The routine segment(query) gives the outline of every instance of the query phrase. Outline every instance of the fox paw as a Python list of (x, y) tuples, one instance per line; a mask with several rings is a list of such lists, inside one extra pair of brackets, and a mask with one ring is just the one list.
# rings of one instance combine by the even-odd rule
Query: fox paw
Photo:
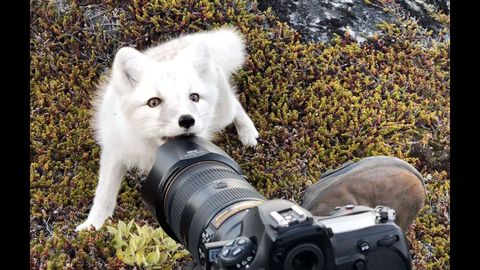
[(243, 145), (248, 146), (253, 146), (257, 145), (257, 140), (259, 136), (259, 134), (257, 130), (254, 127), (250, 129), (243, 129), (238, 132), (240, 141), (241, 141)]
[(93, 227), (96, 231), (97, 230), (102, 227), (103, 223), (104, 222), (94, 222), (90, 221), (87, 219), (86, 221), (76, 227), (75, 231), (89, 230), (89, 229)]

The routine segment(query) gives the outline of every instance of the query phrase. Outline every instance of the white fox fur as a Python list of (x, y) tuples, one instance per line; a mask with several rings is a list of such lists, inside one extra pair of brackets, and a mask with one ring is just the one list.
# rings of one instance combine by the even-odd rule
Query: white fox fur
[[(253, 146), (257, 144), (258, 133), (252, 121), (241, 106), (229, 81), (229, 77), (243, 65), (245, 54), (245, 44), (239, 34), (232, 28), (223, 28), (217, 30), (187, 35), (172, 40), (141, 52), (129, 47), (122, 48), (116, 53), (109, 79), (101, 85), (94, 103), (93, 125), (96, 139), (101, 148), (99, 180), (91, 210), (85, 222), (76, 227), (78, 231), (93, 226), (97, 229), (103, 225), (105, 220), (113, 214), (122, 180), (128, 169), (135, 168), (148, 172), (153, 165), (157, 147), (169, 138), (188, 133), (211, 140), (213, 134), (234, 122), (241, 141), (244, 145)], [(180, 118), (195, 122), (186, 124)]]

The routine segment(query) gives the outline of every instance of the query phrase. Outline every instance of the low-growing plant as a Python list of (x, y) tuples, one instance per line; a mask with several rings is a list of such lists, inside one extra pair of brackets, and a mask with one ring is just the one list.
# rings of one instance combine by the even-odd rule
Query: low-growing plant
[(160, 227), (155, 229), (147, 224), (140, 226), (132, 220), (127, 223), (120, 220), (117, 224), (116, 228), (112, 226), (107, 226), (107, 230), (114, 236), (113, 241), (117, 257), (125, 263), (132, 266), (135, 265), (149, 269), (171, 269), (171, 263), (184, 257), (190, 253), (181, 247), (181, 245), (167, 235)]

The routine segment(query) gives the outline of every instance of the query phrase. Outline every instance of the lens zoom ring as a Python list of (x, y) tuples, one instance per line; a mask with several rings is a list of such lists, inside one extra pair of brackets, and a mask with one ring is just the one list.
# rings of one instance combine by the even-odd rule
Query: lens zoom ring
[(220, 167), (207, 167), (201, 166), (199, 170), (190, 173), (188, 177), (179, 181), (175, 188), (170, 189), (175, 191), (174, 198), (170, 208), (169, 214), (170, 220), (167, 222), (170, 223), (178, 238), (181, 239), (180, 231), (181, 227), (181, 217), (188, 201), (193, 194), (208, 183), (220, 179), (244, 179), (234, 171), (228, 168)]
[(203, 211), (197, 211), (191, 220), (181, 221), (190, 224), (189, 235), (188, 239), (192, 242), (187, 244), (193, 257), (198, 258), (198, 242), (204, 229), (209, 223), (214, 216), (213, 214), (216, 214), (225, 207), (235, 202), (251, 199), (258, 199), (265, 200), (265, 198), (250, 186), (245, 187), (247, 188), (233, 188), (227, 189), (215, 194), (202, 204), (200, 208)]

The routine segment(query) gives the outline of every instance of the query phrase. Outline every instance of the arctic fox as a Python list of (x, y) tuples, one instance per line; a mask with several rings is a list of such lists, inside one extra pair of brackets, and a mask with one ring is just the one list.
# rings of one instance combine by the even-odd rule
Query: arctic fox
[(93, 125), (96, 139), (101, 148), (99, 180), (91, 210), (85, 222), (76, 227), (77, 231), (93, 226), (97, 229), (103, 225), (105, 220), (113, 214), (122, 180), (129, 168), (137, 168), (146, 172), (153, 166), (157, 147), (170, 138), (184, 134), (193, 134), (208, 139), (212, 139), (213, 134), (233, 122), (237, 130), (240, 140), (244, 145), (253, 146), (257, 144), (258, 133), (252, 121), (241, 106), (229, 81), (229, 77), (243, 65), (246, 52), (244, 41), (234, 28), (224, 27), (216, 30), (182, 36), (141, 52), (129, 47), (122, 48), (116, 53), (109, 79), (100, 85), (94, 104)]

